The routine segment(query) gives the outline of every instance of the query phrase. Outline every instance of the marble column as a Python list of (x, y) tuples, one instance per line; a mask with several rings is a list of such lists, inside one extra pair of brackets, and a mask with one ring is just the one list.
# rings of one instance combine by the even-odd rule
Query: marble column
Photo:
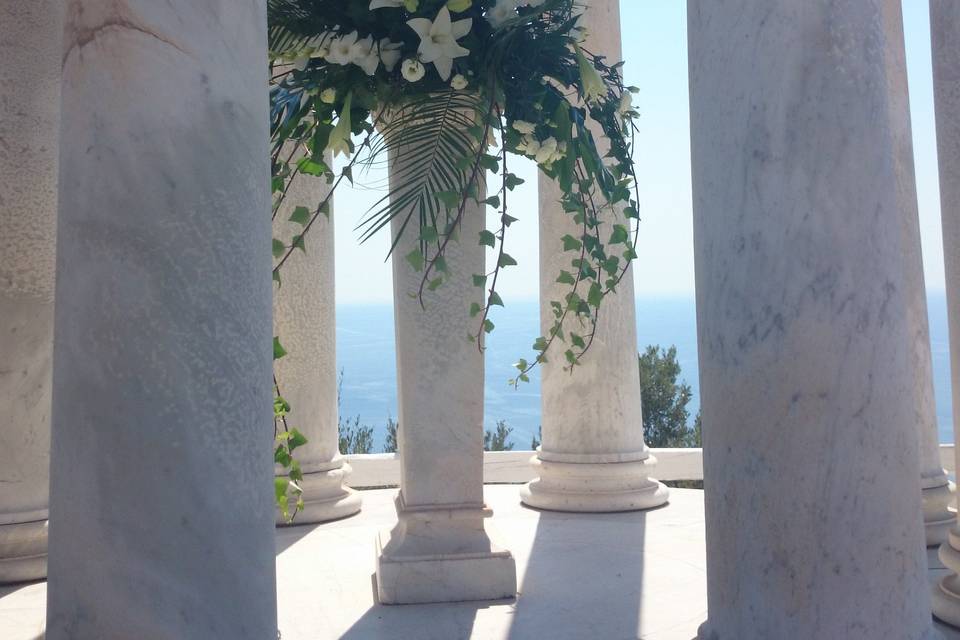
[(712, 640), (748, 638), (933, 638), (921, 523), (920, 458), (915, 416), (915, 327), (910, 318), (917, 238), (907, 231), (903, 211), (914, 197), (910, 159), (902, 24), (900, 1), (798, 3), (792, 0), (704, 2), (688, 1), (693, 200), (700, 376), (703, 417), (709, 617), (699, 637)]
[[(352, 469), (339, 452), (338, 424), (334, 274), (334, 224), (332, 216), (320, 215), (305, 238), (306, 252), (296, 250), (282, 267), (280, 285), (274, 287), (274, 330), (288, 353), (274, 364), (277, 380), (282, 394), (292, 406), (287, 423), (304, 434), (308, 442), (293, 453), (304, 473), (303, 488), (304, 509), (295, 516), (294, 524), (318, 523), (353, 515), (361, 509), (361, 495), (343, 484)], [(287, 193), (286, 202), (274, 222), (274, 236), (289, 244), (304, 228), (298, 223), (288, 221), (294, 207), (303, 205), (314, 212), (330, 188), (324, 179), (305, 175), (296, 175)], [(278, 516), (278, 523), (284, 523), (282, 516)]]
[(39, 579), (46, 575), (47, 520), (52, 351), (58, 140), (60, 101), (60, 37), (62, 26), (62, 7), (52, 0), (24, 3), (4, 3), (0, 8), (0, 575), (0, 583)]
[(276, 638), (276, 615), (271, 390), (271, 279), (266, 17), (265, 1), (201, 0), (68, 0), (62, 54), (63, 72), (53, 389), (47, 639), (140, 638)]
[[(644, 442), (638, 362), (633, 272), (631, 267), (622, 280), (617, 293), (606, 297), (601, 307), (593, 344), (571, 373), (565, 366), (562, 347), (542, 365), (542, 444), (532, 461), (539, 477), (521, 488), (521, 499), (527, 505), (545, 509), (582, 512), (628, 511), (656, 507), (668, 501), (668, 488), (650, 477), (656, 462)], [(540, 240), (540, 297), (542, 334), (548, 335), (554, 321), (551, 301), (563, 301), (571, 288), (555, 281), (562, 269), (569, 269), (570, 254), (560, 250), (564, 234), (580, 237), (582, 230), (560, 206), (561, 193), (553, 181), (539, 177)], [(588, 32), (584, 48), (613, 62), (621, 60), (619, 4), (618, 0), (590, 0), (581, 22)], [(580, 321), (570, 318), (564, 329), (569, 332)], [(602, 132), (595, 126), (594, 133), (601, 140)]]
[[(944, 250), (952, 378), (952, 393), (954, 412), (954, 442), (960, 442), (960, 329), (960, 6), (954, 0), (931, 0), (929, 5), (931, 30), (935, 106), (938, 149), (941, 213)], [(940, 561), (951, 571), (934, 590), (933, 610), (935, 617), (960, 628), (960, 527), (954, 526), (939, 552)], [(960, 455), (960, 447), (954, 450)]]
[[(483, 500), (484, 359), (476, 344), (466, 338), (479, 322), (469, 314), (470, 303), (483, 301), (481, 289), (472, 285), (472, 274), (485, 272), (485, 251), (476, 239), (484, 227), (485, 207), (470, 203), (466, 208), (458, 242), (450, 242), (446, 255), (448, 270), (443, 285), (433, 291), (424, 291), (423, 308), (416, 297), (422, 275), (404, 258), (419, 245), (415, 225), (405, 231), (393, 253), (393, 273), (399, 412), (398, 446), (401, 464), (401, 486), (396, 502), (399, 523), (390, 531), (381, 532), (377, 540), (377, 583), (380, 602), (391, 604), (498, 599), (516, 595), (516, 564), (510, 552), (496, 543), (487, 520), (493, 513)], [(390, 184), (393, 189), (404, 181), (409, 151), (391, 151)], [(396, 236), (403, 226), (402, 215), (393, 218), (391, 231)]]

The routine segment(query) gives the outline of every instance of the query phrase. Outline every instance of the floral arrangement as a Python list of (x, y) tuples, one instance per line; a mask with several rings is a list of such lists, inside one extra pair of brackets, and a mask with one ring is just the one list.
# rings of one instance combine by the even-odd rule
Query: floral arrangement
[[(294, 237), (274, 239), (274, 278), (280, 282), (282, 267), (295, 250), (306, 250), (305, 238), (318, 216), (329, 214), (329, 200), (343, 180), (355, 181), (355, 169), (405, 156), (402, 179), (367, 214), (360, 224), (363, 240), (388, 226), (394, 217), (403, 215), (403, 233), (417, 233), (419, 247), (404, 257), (422, 275), (420, 294), (443, 285), (447, 270), (445, 249), (458, 232), (470, 200), (498, 209), (500, 228), (482, 231), (476, 241), (498, 254), (494, 270), (473, 275), (473, 285), (485, 288), (485, 304), (470, 309), (477, 323), (470, 337), (482, 348), (484, 335), (495, 328), (488, 317), (492, 307), (504, 303), (495, 286), (501, 270), (518, 264), (503, 248), (513, 218), (507, 208), (508, 193), (523, 181), (507, 169), (510, 154), (533, 158), (542, 173), (557, 183), (562, 196), (558, 205), (571, 217), (580, 233), (564, 235), (556, 250), (570, 254), (570, 266), (556, 275), (570, 289), (562, 299), (551, 302), (555, 318), (552, 328), (533, 342), (534, 357), (519, 359), (513, 385), (528, 380), (529, 371), (545, 360), (552, 345), (561, 341), (567, 365), (574, 367), (590, 345), (604, 297), (615, 290), (636, 252), (637, 195), (633, 161), (632, 87), (623, 87), (620, 61), (609, 61), (586, 50), (582, 14), (587, 8), (575, 0), (268, 0), (274, 218), (285, 201), (289, 184), (299, 173), (326, 177), (333, 187), (322, 202), (297, 205), (289, 218), (303, 227)], [(335, 174), (329, 156), (346, 156), (343, 168)]]

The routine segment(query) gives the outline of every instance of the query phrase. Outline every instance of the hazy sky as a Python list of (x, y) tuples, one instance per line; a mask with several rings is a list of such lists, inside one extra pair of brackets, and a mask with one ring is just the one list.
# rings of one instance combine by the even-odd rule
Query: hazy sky
[[(641, 201), (639, 258), (634, 267), (637, 295), (692, 295), (694, 290), (691, 204), (686, 29), (686, 3), (682, 0), (624, 0), (621, 7), (626, 82), (641, 88), (634, 101), (640, 113), (637, 164)], [(927, 0), (903, 0), (909, 82), (924, 264), (928, 290), (944, 290), (929, 36)], [(384, 262), (389, 240), (385, 234), (359, 246), (354, 226), (381, 193), (339, 188), (335, 204), (336, 235), (336, 295), (338, 304), (389, 302), (392, 298), (390, 266)], [(535, 299), (538, 290), (536, 200), (536, 172), (532, 162), (511, 158), (511, 169), (526, 180), (511, 199), (511, 214), (520, 220), (511, 227), (507, 249), (520, 263), (519, 267), (508, 268), (501, 278), (500, 292), (506, 301)]]

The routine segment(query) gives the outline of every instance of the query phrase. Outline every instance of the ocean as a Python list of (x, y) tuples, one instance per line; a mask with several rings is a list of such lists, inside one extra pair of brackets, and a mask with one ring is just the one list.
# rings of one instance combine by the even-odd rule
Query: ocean
[[(374, 452), (382, 451), (388, 418), (397, 418), (396, 376), (393, 311), (390, 304), (374, 305), (337, 305), (337, 365), (342, 374), (341, 416), (345, 419), (359, 417), (360, 423), (374, 427)], [(539, 376), (535, 370), (530, 382), (515, 389), (507, 383), (516, 370), (511, 366), (521, 357), (531, 358), (533, 340), (539, 335), (539, 310), (536, 301), (510, 303), (491, 318), (497, 326), (486, 344), (485, 421), (487, 429), (492, 429), (500, 419), (513, 429), (511, 439), (518, 449), (527, 449), (540, 424)], [(699, 408), (695, 305), (693, 297), (642, 297), (637, 300), (638, 350), (648, 345), (676, 346), (682, 379), (692, 386), (693, 397), (688, 407), (692, 421)], [(945, 293), (934, 292), (927, 296), (939, 436), (942, 443), (953, 443), (949, 355)]]

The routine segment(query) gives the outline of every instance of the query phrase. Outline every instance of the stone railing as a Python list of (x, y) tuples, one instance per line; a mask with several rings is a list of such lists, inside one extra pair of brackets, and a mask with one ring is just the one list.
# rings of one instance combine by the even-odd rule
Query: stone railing
[[(351, 455), (345, 456), (353, 470), (346, 483), (353, 488), (377, 488), (399, 486), (400, 466), (398, 455), (386, 453)], [(484, 452), (483, 475), (486, 484), (517, 484), (529, 482), (536, 477), (536, 471), (529, 463), (535, 452), (529, 450)], [(657, 462), (653, 476), (662, 481), (703, 480), (702, 449), (698, 448), (651, 449)], [(942, 444), (940, 448), (941, 464), (948, 473), (955, 475), (954, 444)]]

